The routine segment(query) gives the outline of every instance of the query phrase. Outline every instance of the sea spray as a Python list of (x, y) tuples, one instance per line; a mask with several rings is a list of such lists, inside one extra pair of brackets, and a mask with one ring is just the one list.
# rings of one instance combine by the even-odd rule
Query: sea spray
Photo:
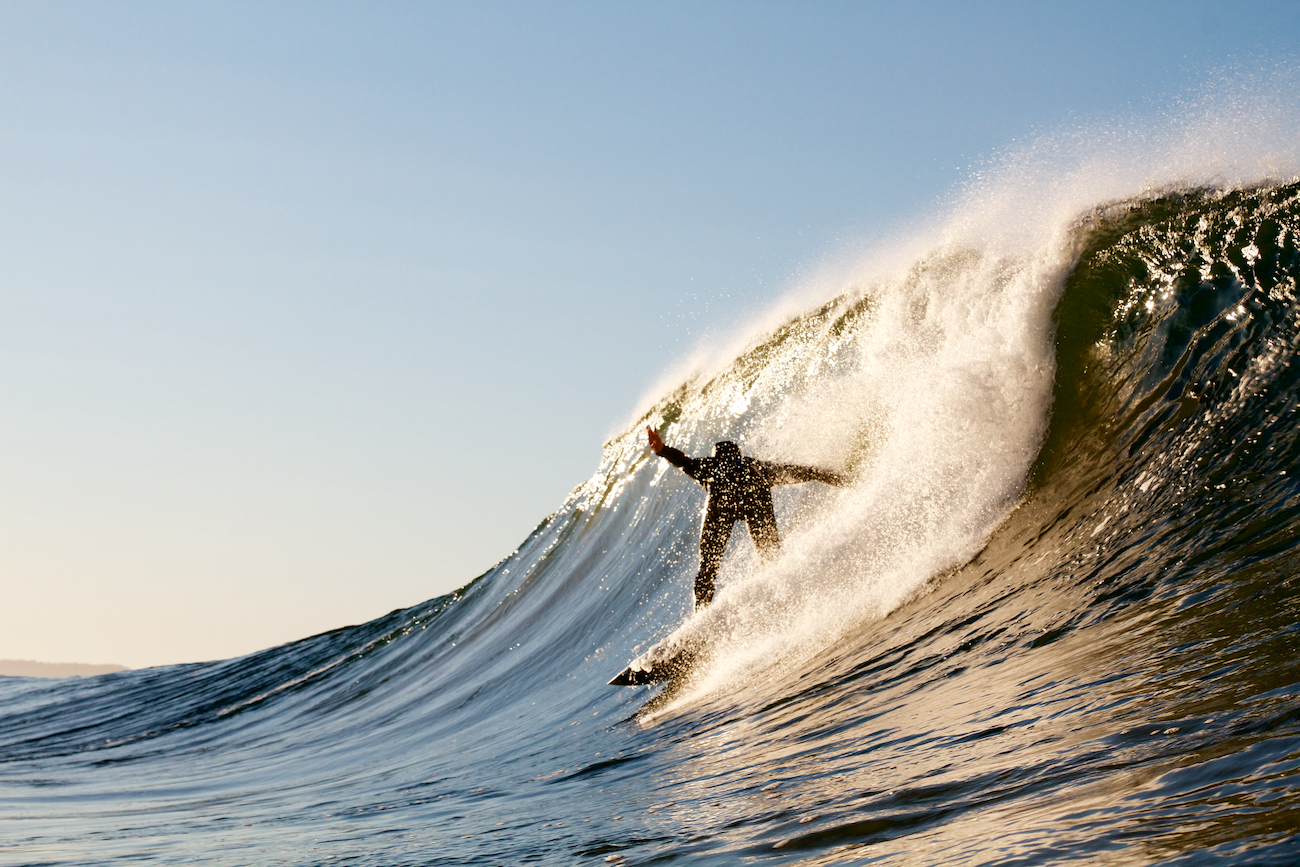
[(1068, 262), (1058, 246), (1030, 257), (993, 256), (967, 248), (938, 250), (865, 293), (847, 295), (792, 324), (749, 354), (763, 357), (761, 376), (746, 377), (744, 360), (674, 406), (689, 423), (677, 425), (690, 447), (705, 450), (708, 431), (718, 439), (738, 437), (747, 451), (758, 456), (855, 470), (852, 484), (841, 492), (808, 485), (776, 490), (779, 516), (786, 529), (783, 557), (765, 568), (747, 543), (734, 544), (722, 571), (721, 589), (713, 605), (692, 617), (666, 640), (662, 652), (693, 646), (708, 659), (696, 681), (705, 690), (734, 682), (776, 662), (790, 665), (898, 606), (936, 574), (967, 561), (1016, 502), (1045, 430), (1051, 393), (1050, 315)]

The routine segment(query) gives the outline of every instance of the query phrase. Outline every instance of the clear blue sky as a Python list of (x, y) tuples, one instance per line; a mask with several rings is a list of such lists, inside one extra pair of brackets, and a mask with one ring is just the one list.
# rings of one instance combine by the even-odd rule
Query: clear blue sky
[(1293, 63), (1300, 48), (1300, 3), (281, 3), (7, 2), (0, 5), (0, 583), (0, 657), (145, 665), (231, 656), (381, 614), (456, 589), (506, 555), (597, 466), (601, 446), (668, 366), (788, 291), (810, 269), (939, 208), (978, 163), (1047, 130), (1151, 114), (1231, 68)]

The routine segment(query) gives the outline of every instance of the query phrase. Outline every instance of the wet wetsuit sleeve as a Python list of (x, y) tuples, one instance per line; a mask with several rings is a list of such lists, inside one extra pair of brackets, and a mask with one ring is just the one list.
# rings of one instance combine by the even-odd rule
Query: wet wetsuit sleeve
[(763, 461), (759, 463), (768, 485), (789, 484), (815, 481), (841, 487), (848, 484), (848, 477), (838, 473), (813, 467), (809, 467), (791, 464), (780, 464)]
[(702, 463), (699, 459), (689, 457), (679, 450), (670, 446), (666, 446), (657, 454), (684, 471), (693, 479), (702, 484), (706, 483), (706, 473)]

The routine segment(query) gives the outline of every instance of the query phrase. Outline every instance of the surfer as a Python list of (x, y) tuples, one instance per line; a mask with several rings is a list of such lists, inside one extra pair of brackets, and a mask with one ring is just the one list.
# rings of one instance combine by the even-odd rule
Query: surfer
[(649, 444), (653, 452), (678, 467), (708, 490), (708, 494), (700, 540), (700, 568), (694, 583), (695, 605), (697, 609), (707, 606), (713, 598), (717, 573), (735, 522), (745, 520), (756, 548), (764, 559), (770, 561), (779, 554), (780, 544), (771, 489), (774, 485), (817, 481), (837, 486), (844, 486), (849, 480), (840, 474), (816, 468), (769, 462), (743, 456), (734, 441), (716, 442), (713, 457), (692, 458), (675, 448), (665, 445), (656, 429), (646, 426)]

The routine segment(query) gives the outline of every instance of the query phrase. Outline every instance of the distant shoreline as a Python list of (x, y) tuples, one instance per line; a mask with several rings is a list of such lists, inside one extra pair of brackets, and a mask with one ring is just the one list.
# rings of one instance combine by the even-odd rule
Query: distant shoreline
[(0, 660), (0, 676), (43, 677), (49, 678), (89, 676), (127, 670), (126, 666), (115, 664), (53, 663), (25, 660)]

